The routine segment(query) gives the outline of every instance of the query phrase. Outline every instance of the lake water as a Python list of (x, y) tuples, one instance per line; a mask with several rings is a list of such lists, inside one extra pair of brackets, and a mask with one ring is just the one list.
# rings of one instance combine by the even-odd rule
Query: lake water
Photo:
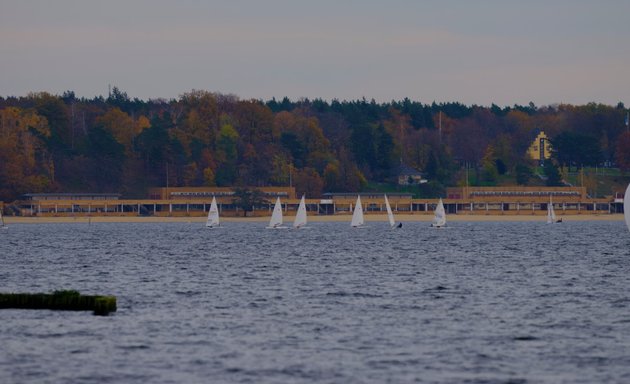
[(0, 292), (48, 292), (60, 289), (75, 289), (85, 294), (116, 294), (119, 310), (106, 318), (89, 313), (39, 310), (0, 310), (0, 383), (376, 383), (630, 383), (630, 234), (623, 222), (567, 222), (555, 225), (535, 222), (481, 223), (454, 222), (449, 229), (427, 229), (427, 223), (405, 223), (401, 230), (389, 230), (385, 223), (370, 223), (366, 229), (351, 229), (348, 223), (314, 223), (304, 230), (265, 230), (265, 223), (228, 223), (219, 230), (208, 230), (198, 223), (122, 223), (10, 225), (9, 230), (0, 232)]

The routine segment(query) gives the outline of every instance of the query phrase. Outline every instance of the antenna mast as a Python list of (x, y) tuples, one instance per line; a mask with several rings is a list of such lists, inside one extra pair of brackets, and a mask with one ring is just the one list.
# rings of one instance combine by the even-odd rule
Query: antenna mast
[(441, 144), (442, 134), (442, 113), (443, 112), (439, 111), (439, 138)]

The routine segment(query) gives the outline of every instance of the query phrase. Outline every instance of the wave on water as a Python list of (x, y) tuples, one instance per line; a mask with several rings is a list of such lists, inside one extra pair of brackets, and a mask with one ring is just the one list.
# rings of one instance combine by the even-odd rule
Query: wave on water
[(119, 308), (111, 317), (95, 317), (91, 313), (24, 310), (1, 310), (0, 382), (93, 382), (158, 383), (191, 382), (268, 383), (383, 383), (416, 382), (445, 383), (624, 383), (630, 376), (627, 342), (630, 338), (627, 291), (630, 266), (630, 237), (622, 222), (586, 221), (553, 226), (535, 222), (453, 222), (450, 231), (432, 231), (423, 223), (406, 222), (401, 230), (391, 231), (385, 223), (373, 223), (362, 231), (352, 231), (348, 223), (311, 223), (309, 231), (267, 231), (262, 224), (225, 223), (221, 231), (208, 231), (203, 224), (95, 223), (91, 226), (16, 224), (0, 235), (0, 283), (7, 292), (44, 292), (72, 288), (86, 294), (117, 295)]

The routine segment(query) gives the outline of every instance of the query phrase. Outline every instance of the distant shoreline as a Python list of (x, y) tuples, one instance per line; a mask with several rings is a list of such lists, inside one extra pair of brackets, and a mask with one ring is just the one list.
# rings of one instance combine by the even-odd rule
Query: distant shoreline
[[(204, 223), (207, 218), (198, 216), (193, 217), (123, 216), (102, 216), (48, 217), (10, 217), (4, 216), (6, 225), (15, 224), (86, 223), (178, 223)], [(546, 216), (541, 215), (448, 215), (446, 220), (454, 222), (527, 222), (532, 221), (545, 222)], [(584, 214), (582, 215), (558, 215), (565, 221), (624, 221), (624, 214)], [(330, 216), (308, 216), (309, 222), (350, 222), (351, 215), (332, 215)], [(398, 214), (395, 221), (408, 222), (429, 222), (433, 219), (433, 215), (426, 214), (420, 215)], [(221, 217), (222, 222), (259, 223), (268, 221), (269, 217), (264, 216), (260, 217)], [(365, 220), (371, 222), (387, 222), (387, 215), (366, 215)], [(294, 216), (285, 216), (284, 220), (289, 224), (293, 221)]]

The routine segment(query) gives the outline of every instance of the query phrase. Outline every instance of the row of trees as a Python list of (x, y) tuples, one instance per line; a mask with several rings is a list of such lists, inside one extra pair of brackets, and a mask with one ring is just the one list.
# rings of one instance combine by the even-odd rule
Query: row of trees
[(256, 186), (293, 184), (299, 192), (318, 197), (323, 191), (358, 191), (370, 182), (387, 183), (392, 181), (401, 162), (424, 171), (431, 182), (420, 193), (439, 194), (445, 186), (461, 183), (466, 170), (473, 170), (480, 183), (494, 183), (501, 174), (514, 174), (518, 182), (527, 184), (532, 164), (524, 155), (537, 130), (543, 130), (553, 139), (555, 163), (559, 165), (592, 165), (614, 162), (625, 170), (630, 170), (630, 136), (624, 123), (626, 112), (624, 105), (608, 106), (602, 104), (498, 107), (467, 106), (457, 103), (425, 104), (407, 99), (385, 103), (364, 100), (347, 101), (301, 100), (241, 100), (236, 96), (193, 90), (174, 100), (133, 100), (124, 92), (115, 87), (108, 98), (78, 99), (72, 91), (57, 95), (34, 93), (24, 97), (0, 98), (0, 200), (11, 201), (28, 192), (72, 191), (119, 192), (130, 197), (142, 197), (149, 186)]

